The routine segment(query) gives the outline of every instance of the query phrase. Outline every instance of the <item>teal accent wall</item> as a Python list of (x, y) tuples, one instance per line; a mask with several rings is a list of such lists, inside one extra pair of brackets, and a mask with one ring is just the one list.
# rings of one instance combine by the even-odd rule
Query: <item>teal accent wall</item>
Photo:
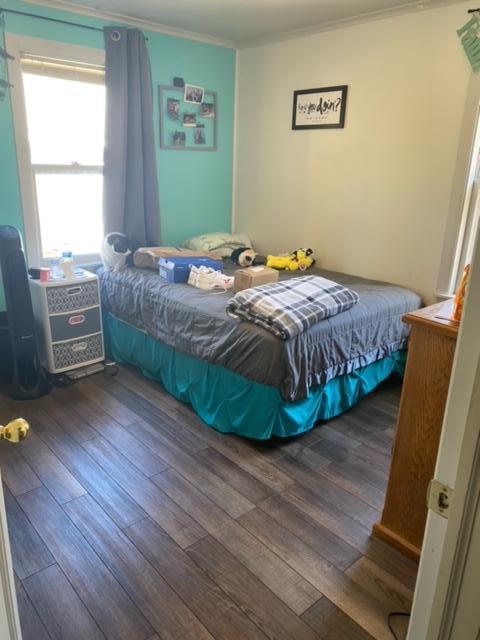
[[(234, 100), (235, 80), (235, 50), (174, 37), (146, 30), (151, 61), (154, 101), (155, 130), (163, 244), (178, 244), (190, 236), (205, 232), (231, 229)], [(158, 84), (171, 84), (174, 76), (184, 77), (186, 81), (218, 92), (218, 152), (167, 151), (159, 149)], [(17, 167), (11, 104), (7, 100), (0, 104), (0, 224), (11, 224), (23, 229), (23, 217)], [(102, 33), (5, 13), (6, 31), (31, 37), (96, 48), (104, 48)], [(1, 3), (4, 8), (34, 13), (100, 27), (107, 23), (79, 15), (12, 0), (6, 0)]]

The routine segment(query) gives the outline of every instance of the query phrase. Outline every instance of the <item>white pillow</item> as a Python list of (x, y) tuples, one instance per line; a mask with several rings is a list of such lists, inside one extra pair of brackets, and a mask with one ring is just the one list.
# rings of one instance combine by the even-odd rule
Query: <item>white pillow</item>
[(191, 238), (184, 242), (184, 247), (198, 251), (207, 251), (215, 254), (222, 258), (230, 257), (232, 252), (237, 248), (246, 247), (253, 248), (250, 239), (244, 234), (233, 234), (226, 232), (213, 233), (205, 234)]

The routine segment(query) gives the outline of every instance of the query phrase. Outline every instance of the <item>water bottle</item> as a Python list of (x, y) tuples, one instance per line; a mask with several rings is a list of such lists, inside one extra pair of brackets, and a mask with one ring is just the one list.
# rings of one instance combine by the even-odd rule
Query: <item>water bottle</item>
[(74, 266), (73, 255), (72, 251), (68, 249), (63, 249), (62, 256), (60, 260), (60, 269), (62, 273), (67, 279), (71, 279), (75, 277)]
[(68, 250), (64, 250), (62, 253), (62, 258), (61, 256), (60, 262), (63, 263), (68, 262), (73, 263), (73, 256), (72, 251)]
[(60, 264), (61, 258), (59, 257), (52, 257), (49, 261), (51, 270), (50, 277), (51, 280), (58, 280), (63, 278), (65, 276), (60, 268)]

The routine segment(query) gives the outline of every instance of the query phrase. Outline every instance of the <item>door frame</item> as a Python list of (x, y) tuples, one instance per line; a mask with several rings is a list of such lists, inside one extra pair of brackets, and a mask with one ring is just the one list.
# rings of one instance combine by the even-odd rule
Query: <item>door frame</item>
[[(477, 439), (471, 468), (468, 473), (460, 467), (456, 491), (459, 491), (460, 498), (455, 506), (455, 513), (452, 513), (452, 526), (447, 528), (445, 547), (455, 546), (454, 557), (448, 583), (444, 609), (440, 625), (439, 640), (448, 640), (460, 637), (454, 629), (463, 624), (468, 625), (468, 620), (459, 620), (458, 609), (462, 597), (461, 593), (466, 573), (467, 564), (470, 553), (478, 553), (474, 546), (472, 541), (474, 529), (478, 526), (480, 515), (480, 374), (480, 363), (479, 361), (468, 421), (466, 431), (477, 429)], [(480, 576), (475, 584), (480, 585)], [(450, 540), (454, 535), (457, 540)], [(460, 518), (459, 528), (456, 526)]]
[(14, 576), (11, 557), (11, 553), (4, 498), (1, 479), (1, 469), (0, 472), (0, 638), (7, 640), (22, 640), (17, 601)]

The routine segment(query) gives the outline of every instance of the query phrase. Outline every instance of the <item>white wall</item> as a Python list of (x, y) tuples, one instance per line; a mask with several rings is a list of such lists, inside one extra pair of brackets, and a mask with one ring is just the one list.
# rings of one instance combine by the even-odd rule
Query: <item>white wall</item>
[[(431, 302), (436, 286), (470, 69), (455, 32), (467, 21), (468, 2), (432, 10), (422, 11), (240, 51), (237, 162), (236, 229), (251, 235), (260, 253), (289, 251), (302, 246), (312, 246), (323, 267), (403, 284), (418, 291)], [(292, 94), (295, 89), (349, 84), (346, 125), (344, 130), (291, 131)]]

